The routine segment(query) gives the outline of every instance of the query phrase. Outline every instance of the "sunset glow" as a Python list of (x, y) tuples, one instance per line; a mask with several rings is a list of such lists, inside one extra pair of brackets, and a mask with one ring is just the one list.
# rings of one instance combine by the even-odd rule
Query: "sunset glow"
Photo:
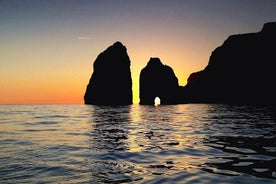
[(120, 41), (127, 47), (127, 51), (131, 61), (131, 70), (133, 86), (133, 100), (135, 104), (139, 103), (139, 77), (141, 69), (145, 67), (151, 57), (159, 57), (163, 64), (171, 66), (178, 78), (179, 85), (185, 86), (188, 76), (192, 73), (204, 69), (208, 63), (211, 53), (216, 47), (220, 46), (229, 35), (243, 33), (259, 31), (265, 22), (276, 20), (276, 1), (270, 0), (261, 2), (256, 0), (246, 1), (228, 1), (224, 0), (198, 1), (110, 1), (106, 2), (100, 1), (88, 1), (84, 0), (76, 1), (58, 1), (54, 0), (44, 1), (35, 1), (5, 0), (0, 2), (0, 87), (0, 104), (83, 104), (83, 96), (93, 70), (93, 63), (98, 55), (116, 41)]

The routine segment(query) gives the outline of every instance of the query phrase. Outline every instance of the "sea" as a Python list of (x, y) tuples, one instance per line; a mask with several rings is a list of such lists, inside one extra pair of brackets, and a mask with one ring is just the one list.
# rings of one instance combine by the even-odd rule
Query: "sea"
[(211, 104), (190, 104), (153, 106), (135, 104), (127, 106), (107, 106), (85, 105), (0, 105), (0, 183), (6, 184), (22, 183), (26, 184), (41, 183), (77, 184), (82, 183), (170, 183), (197, 183), (242, 183), (246, 184), (257, 183), (276, 183), (276, 107), (269, 106)]

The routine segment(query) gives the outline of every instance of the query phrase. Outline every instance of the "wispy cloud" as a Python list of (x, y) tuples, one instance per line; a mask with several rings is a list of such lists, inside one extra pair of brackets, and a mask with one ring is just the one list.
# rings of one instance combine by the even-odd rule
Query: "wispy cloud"
[(87, 36), (79, 36), (78, 39), (81, 40), (90, 40), (91, 38)]

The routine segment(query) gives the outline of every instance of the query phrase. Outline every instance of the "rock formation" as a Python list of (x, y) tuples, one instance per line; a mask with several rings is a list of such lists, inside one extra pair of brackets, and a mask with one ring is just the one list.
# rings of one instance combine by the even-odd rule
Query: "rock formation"
[(276, 72), (275, 68), (276, 54), (275, 44), (276, 42), (276, 22), (265, 23), (261, 32), (234, 35), (230, 36), (222, 45), (214, 50), (211, 55), (207, 67), (203, 70), (190, 75), (187, 85), (181, 89), (180, 97), (181, 97), (180, 103), (191, 103), (195, 102), (202, 103), (227, 103), (250, 104), (276, 104), (276, 90), (275, 86)]
[[(154, 104), (155, 97), (159, 97), (162, 104), (195, 103), (224, 103), (247, 104), (276, 104), (276, 100), (275, 96), (276, 92), (275, 84), (276, 74), (274, 63), (276, 60), (275, 48), (276, 38), (276, 22), (269, 22), (264, 25), (261, 31), (254, 33), (240, 34), (229, 36), (224, 43), (213, 51), (210, 57), (208, 65), (201, 71), (192, 73), (189, 77), (187, 85), (183, 87), (178, 85), (178, 80), (171, 67), (162, 64), (159, 58), (151, 58), (146, 67), (141, 70), (140, 77), (140, 100), (139, 104)], [(120, 105), (125, 105), (132, 104), (132, 82), (130, 68), (130, 60), (126, 51), (126, 47), (119, 42), (116, 42), (99, 55), (94, 63), (94, 71), (87, 86), (84, 98), (85, 104)]]
[(130, 68), (130, 60), (127, 51), (126, 47), (120, 42), (115, 42), (112, 46), (108, 47), (105, 51), (99, 54), (94, 63), (94, 70), (86, 89), (84, 100), (85, 104), (108, 105), (127, 105), (132, 104), (132, 82)]
[(146, 67), (141, 70), (140, 75), (140, 94), (139, 92), (140, 100), (139, 104), (150, 105), (154, 104), (154, 101), (155, 97), (159, 97), (161, 100), (161, 104), (174, 104), (178, 101), (176, 101), (176, 96), (178, 88), (178, 80), (173, 71), (171, 67), (162, 64), (159, 58), (150, 58), (149, 62), (148, 62)]

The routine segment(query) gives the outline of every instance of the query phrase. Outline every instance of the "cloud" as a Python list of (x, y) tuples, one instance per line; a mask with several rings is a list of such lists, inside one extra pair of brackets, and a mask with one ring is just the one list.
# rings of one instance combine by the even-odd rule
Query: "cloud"
[(79, 36), (78, 39), (81, 40), (90, 40), (92, 38), (85, 36)]

